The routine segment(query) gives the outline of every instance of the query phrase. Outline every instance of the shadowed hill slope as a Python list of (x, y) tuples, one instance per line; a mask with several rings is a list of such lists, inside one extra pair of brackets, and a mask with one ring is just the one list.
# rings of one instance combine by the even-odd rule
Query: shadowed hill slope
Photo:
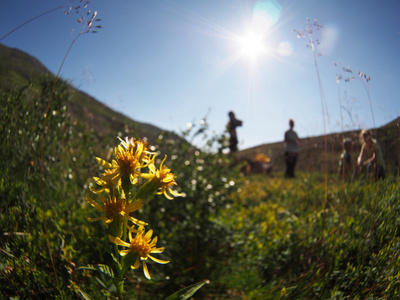
[[(98, 136), (124, 136), (128, 134), (143, 138), (146, 137), (150, 143), (154, 143), (157, 139), (158, 135), (164, 130), (153, 125), (135, 121), (120, 113), (115, 111), (82, 91), (76, 89), (69, 85), (69, 90), (70, 98), (68, 104), (68, 109), (72, 117), (78, 122), (84, 123), (87, 129), (94, 129)], [(0, 91), (20, 88), (28, 84), (31, 79), (46, 76), (55, 77), (39, 60), (20, 50), (8, 47), (0, 44)], [(174, 139), (178, 138), (177, 134), (170, 133), (169, 136)]]

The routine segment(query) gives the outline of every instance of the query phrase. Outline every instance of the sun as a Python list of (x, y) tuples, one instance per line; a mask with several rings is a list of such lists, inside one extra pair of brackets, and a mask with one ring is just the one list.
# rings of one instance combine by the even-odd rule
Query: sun
[(259, 35), (256, 34), (252, 32), (248, 32), (244, 37), (240, 38), (239, 37), (240, 54), (250, 59), (256, 59), (259, 55), (263, 53), (265, 49), (263, 42), (263, 36)]

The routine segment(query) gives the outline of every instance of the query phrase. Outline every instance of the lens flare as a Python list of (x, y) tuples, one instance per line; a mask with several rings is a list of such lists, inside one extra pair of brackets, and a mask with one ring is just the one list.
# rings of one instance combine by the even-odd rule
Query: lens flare
[(252, 22), (248, 29), (248, 33), (237, 41), (241, 47), (240, 55), (255, 60), (260, 54), (268, 52), (265, 43), (265, 39), (270, 33), (271, 28), (274, 26), (279, 19), (281, 14), (281, 7), (276, 0), (260, 0), (256, 2), (253, 8)]
[(272, 26), (276, 24), (280, 17), (282, 9), (280, 5), (274, 0), (261, 0), (256, 3), (253, 9), (253, 22), (252, 24), (253, 30), (257, 31), (260, 33), (264, 33), (269, 30)]
[(335, 25), (329, 24), (325, 26), (324, 27), (321, 33), (321, 38), (320, 51), (325, 55), (330, 54), (334, 51), (335, 47), (336, 46), (340, 36), (340, 31)]
[(293, 49), (292, 45), (288, 42), (287, 41), (285, 42), (281, 42), (278, 47), (277, 52), (280, 56), (284, 57), (288, 57), (288, 56), (292, 55)]

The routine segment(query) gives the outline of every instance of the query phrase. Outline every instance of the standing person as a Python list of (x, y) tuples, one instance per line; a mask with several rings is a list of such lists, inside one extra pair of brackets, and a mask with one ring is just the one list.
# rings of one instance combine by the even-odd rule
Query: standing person
[(385, 178), (385, 164), (382, 151), (380, 146), (376, 139), (372, 138), (371, 134), (369, 130), (362, 130), (361, 135), (363, 142), (361, 150), (357, 160), (358, 174), (360, 174), (363, 168), (366, 168), (367, 174), (370, 174), (378, 179), (382, 179)]
[(352, 175), (352, 162), (351, 155), (350, 153), (352, 149), (353, 143), (351, 138), (344, 138), (343, 141), (343, 151), (340, 156), (339, 162), (338, 175), (339, 179), (346, 180), (344, 181), (348, 181), (351, 179)]
[(237, 144), (238, 146), (238, 140), (236, 131), (236, 127), (241, 126), (242, 126), (242, 121), (236, 119), (233, 111), (231, 111), (228, 113), (229, 119), (229, 121), (227, 125), (227, 129), (230, 135), (229, 144), (230, 153), (233, 153), (237, 151), (238, 149)]
[(296, 163), (298, 154), (300, 149), (299, 144), (299, 139), (297, 134), (293, 129), (294, 125), (294, 121), (290, 118), (289, 123), (290, 129), (286, 131), (284, 136), (285, 142), (285, 154), (286, 170), (285, 177), (291, 178), (295, 178), (295, 174), (294, 170)]

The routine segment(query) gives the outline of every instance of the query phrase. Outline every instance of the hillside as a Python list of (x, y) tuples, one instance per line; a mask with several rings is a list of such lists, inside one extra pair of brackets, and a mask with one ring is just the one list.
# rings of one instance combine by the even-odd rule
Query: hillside
[(14, 48), (10, 48), (0, 44), (0, 89), (8, 88), (14, 85), (22, 86), (28, 82), (30, 78), (41, 76), (50, 75), (51, 73), (42, 63), (35, 58), (24, 52)]
[[(341, 133), (330, 134), (326, 136), (327, 154), (325, 154), (325, 137), (323, 136), (301, 138), (301, 148), (296, 169), (304, 171), (313, 171), (324, 172), (326, 167), (325, 160), (328, 159), (328, 173), (336, 172), (338, 164), (338, 160), (339, 156), (342, 151), (342, 142), (343, 137), (351, 137), (354, 143), (353, 148), (353, 159), (356, 159), (361, 148), (361, 144), (359, 138), (360, 130)], [(381, 146), (388, 169), (397, 174), (398, 174), (400, 157), (400, 117), (377, 129), (375, 135)], [(274, 171), (282, 172), (286, 169), (283, 155), (284, 141), (275, 143), (265, 144), (242, 150), (237, 155), (242, 159), (249, 159), (254, 158), (257, 154), (262, 153), (267, 155), (272, 159)]]
[[(87, 130), (93, 129), (97, 133), (98, 137), (124, 135), (129, 135), (139, 137), (147, 137), (150, 143), (154, 143), (159, 135), (163, 130), (152, 125), (135, 121), (120, 113), (113, 110), (89, 95), (69, 85), (70, 98), (68, 104), (68, 109), (74, 119), (85, 126)], [(328, 158), (328, 169), (330, 173), (336, 171), (338, 158), (342, 149), (341, 143), (343, 136), (352, 138), (354, 142), (353, 155), (356, 159), (361, 146), (358, 137), (360, 131), (349, 131), (351, 132), (329, 134), (326, 138), (327, 148), (327, 154), (325, 154), (325, 137), (321, 136), (313, 137), (301, 137), (301, 151), (298, 161), (297, 169), (304, 171), (325, 171), (325, 162)], [(17, 49), (13, 49), (0, 44), (0, 91), (27, 85), (30, 79), (42, 76), (54, 76), (44, 65), (35, 58)], [(400, 130), (399, 125), (400, 117), (376, 130), (376, 134), (382, 147), (387, 165), (395, 172), (399, 171), (400, 151)], [(272, 158), (273, 170), (279, 172), (283, 171), (285, 167), (283, 156), (284, 142), (276, 142), (257, 146), (239, 151), (238, 155), (239, 159), (253, 159), (257, 154), (262, 153)], [(178, 136), (172, 132), (168, 135), (176, 140)]]
[[(69, 92), (70, 96), (68, 109), (71, 114), (77, 121), (85, 124), (88, 129), (92, 127), (100, 137), (107, 135), (115, 136), (119, 134), (124, 135), (127, 133), (140, 137), (147, 137), (150, 142), (154, 143), (162, 129), (152, 125), (135, 121), (120, 113), (113, 110), (89, 95), (69, 85)], [(54, 75), (38, 60), (23, 51), (0, 44), (0, 91), (11, 89), (20, 88), (28, 84), (31, 79), (40, 77), (49, 76), (54, 77)], [(175, 140), (178, 135), (170, 134)]]

